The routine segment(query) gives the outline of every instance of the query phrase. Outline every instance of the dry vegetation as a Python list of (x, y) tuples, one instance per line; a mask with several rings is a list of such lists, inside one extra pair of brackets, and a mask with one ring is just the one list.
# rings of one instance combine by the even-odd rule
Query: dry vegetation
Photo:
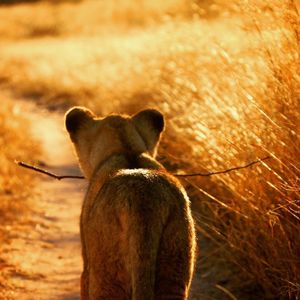
[[(28, 223), (28, 215), (31, 210), (28, 199), (33, 195), (35, 177), (34, 175), (20, 169), (14, 162), (14, 160), (26, 160), (30, 161), (38, 156), (40, 152), (37, 144), (31, 139), (28, 120), (23, 117), (19, 107), (2, 95), (1, 94), (0, 99), (0, 167), (0, 232), (0, 290), (2, 289), (2, 285), (6, 282), (4, 272), (5, 269), (9, 266), (3, 257), (3, 245), (5, 246), (15, 231), (15, 227)], [(2, 291), (0, 291), (0, 298), (3, 296)]]
[(39, 153), (38, 145), (32, 141), (28, 127), (28, 121), (23, 117), (19, 107), (1, 96), (0, 100), (2, 104), (0, 107), (0, 150), (1, 148), (0, 162), (1, 167), (0, 174), (0, 200), (1, 198), (0, 211), (1, 225), (4, 225), (8, 221), (10, 222), (18, 216), (22, 214), (25, 204), (25, 200), (33, 186), (33, 178), (31, 174), (19, 168), (14, 162), (16, 160), (25, 160), (32, 161)]
[[(38, 147), (31, 139), (27, 120), (23, 117), (19, 108), (10, 101), (1, 96), (0, 100), (2, 104), (0, 107), (0, 163), (1, 167), (0, 172), (0, 218), (1, 222), (0, 229), (0, 245), (10, 231), (11, 226), (16, 222), (25, 221), (28, 208), (26, 199), (32, 194), (34, 180), (33, 175), (20, 169), (14, 162), (14, 160), (22, 159), (27, 160), (31, 160), (35, 157), (37, 157), (39, 152)], [(0, 260), (0, 271), (1, 269), (1, 258)]]
[(166, 134), (161, 147), (160, 158), (170, 169), (188, 172), (218, 170), (245, 163), (268, 154), (273, 158), (259, 166), (233, 173), (212, 177), (191, 179), (189, 188), (200, 234), (212, 241), (213, 249), (205, 263), (211, 262), (211, 268), (217, 259), (236, 266), (245, 284), (233, 277), (224, 287), (236, 295), (247, 285), (262, 289), (264, 299), (300, 299), (300, 257), (299, 253), (300, 199), (299, 181), (300, 167), (299, 119), (300, 99), (300, 28), (296, 2), (291, 0), (251, 1), (251, 5), (244, 2), (239, 6), (233, 1), (209, 1), (212, 5), (201, 5), (196, 1), (180, 0), (158, 1), (137, 1), (121, 0), (117, 5), (112, 2), (85, 1), (77, 3), (20, 5), (0, 8), (1, 31), (0, 66), (0, 80), (2, 89), (12, 90), (18, 96), (32, 98), (54, 106), (61, 103), (86, 105), (104, 114), (114, 111), (130, 113), (147, 106), (157, 107), (165, 113), (168, 121)]

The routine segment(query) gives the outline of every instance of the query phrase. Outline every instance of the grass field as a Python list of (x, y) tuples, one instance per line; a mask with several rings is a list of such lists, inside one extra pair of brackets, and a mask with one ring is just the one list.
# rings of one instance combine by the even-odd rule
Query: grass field
[(1, 96), (0, 101), (5, 104), (0, 106), (0, 143), (1, 153), (0, 160), (1, 164), (0, 177), (0, 191), (1, 203), (0, 208), (1, 226), (7, 220), (11, 221), (22, 212), (22, 207), (25, 203), (25, 198), (31, 194), (31, 190), (33, 186), (33, 178), (30, 173), (23, 170), (14, 163), (15, 160), (24, 160), (31, 161), (39, 155), (39, 146), (31, 139), (28, 122), (22, 115), (22, 113), (17, 105)]
[[(300, 109), (300, 48), (299, 2), (290, 0), (260, 1), (223, 1), (203, 1), (173, 0), (163, 1), (121, 0), (117, 2), (86, 1), (79, 2), (24, 4), (0, 7), (0, 82), (2, 90), (7, 90), (17, 97), (29, 98), (52, 107), (67, 107), (73, 104), (86, 105), (100, 114), (115, 112), (132, 113), (146, 107), (155, 107), (164, 112), (167, 119), (167, 128), (158, 157), (171, 171), (198, 172), (219, 170), (242, 165), (267, 155), (272, 158), (254, 167), (222, 175), (189, 179), (187, 184), (192, 200), (199, 233), (210, 239), (214, 247), (211, 262), (220, 259), (235, 265), (245, 283), (263, 291), (264, 299), (300, 299), (300, 257), (299, 253), (300, 199), (299, 175), (300, 171), (299, 113)], [(233, 293), (244, 288), (236, 277), (225, 287)]]
[[(38, 158), (40, 153), (39, 146), (31, 139), (28, 121), (22, 115), (19, 107), (5, 97), (0, 96), (0, 100), (2, 104), (0, 107), (0, 162), (1, 166), (0, 173), (0, 218), (1, 222), (0, 227), (0, 269), (1, 271), (3, 262), (1, 258), (2, 251), (2, 247), (7, 241), (8, 236), (11, 234), (11, 230), (14, 225), (27, 222), (27, 215), (31, 210), (27, 200), (33, 195), (35, 176), (17, 166), (14, 162), (16, 160), (24, 160), (31, 161)], [(1, 285), (1, 275), (0, 277), (0, 287)]]

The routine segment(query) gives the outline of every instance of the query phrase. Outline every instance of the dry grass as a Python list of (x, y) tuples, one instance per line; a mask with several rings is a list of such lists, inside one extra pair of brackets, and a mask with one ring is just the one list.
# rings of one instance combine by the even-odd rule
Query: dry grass
[(0, 166), (0, 218), (1, 222), (0, 227), (0, 290), (6, 281), (3, 270), (9, 266), (3, 258), (3, 247), (14, 233), (13, 227), (28, 222), (28, 214), (31, 210), (28, 204), (28, 199), (33, 193), (35, 176), (26, 171), (24, 171), (14, 163), (14, 160), (31, 160), (38, 157), (40, 151), (38, 145), (31, 139), (29, 130), (29, 123), (23, 116), (18, 106), (14, 105), (12, 101), (7, 100), (8, 98), (1, 95), (0, 100)]
[(0, 156), (0, 163), (1, 167), (0, 172), (0, 220), (1, 218), (0, 235), (3, 239), (5, 231), (9, 231), (10, 225), (25, 218), (27, 207), (26, 200), (32, 193), (34, 180), (34, 176), (28, 172), (24, 171), (14, 163), (15, 159), (32, 161), (31, 160), (39, 154), (38, 146), (32, 141), (28, 127), (28, 120), (24, 119), (20, 110), (9, 101), (2, 96), (0, 100), (2, 104), (0, 107), (0, 147), (1, 151)]
[(93, 0), (79, 1), (65, 1), (49, 0), (47, 1), (41, 1), (35, 4), (21, 4), (16, 6), (0, 8), (0, 17), (2, 25), (0, 29), (0, 39), (32, 38), (50, 36), (56, 36), (93, 35), (107, 35), (125, 33), (147, 27), (153, 27), (159, 24), (175, 19), (180, 20), (190, 18), (193, 14), (202, 15), (213, 17), (227, 13), (236, 9), (234, 2), (228, 3), (228, 1), (220, 0), (193, 1), (185, 0), (166, 0), (162, 1), (158, 0), (145, 0), (97, 1)]
[[(42, 5), (14, 7), (9, 17), (2, 19), (8, 24), (21, 30), (2, 29), (7, 31), (0, 50), (0, 79), (2, 87), (13, 91), (18, 95), (42, 100), (53, 105), (62, 103), (86, 105), (104, 114), (114, 111), (131, 113), (148, 106), (160, 108), (167, 116), (167, 129), (160, 153), (160, 159), (172, 170), (178, 169), (187, 172), (222, 169), (242, 164), (266, 155), (271, 155), (272, 159), (249, 169), (224, 175), (190, 180), (190, 191), (200, 234), (209, 238), (213, 243), (216, 255), (209, 259), (212, 269), (216, 260), (220, 259), (236, 265), (245, 282), (263, 290), (264, 298), (300, 299), (300, 277), (299, 232), (300, 220), (299, 175), (300, 171), (299, 114), (300, 103), (299, 16), (292, 0), (261, 1), (251, 1), (252, 6), (246, 5), (241, 13), (228, 13), (235, 6), (227, 7), (214, 19), (199, 18), (199, 8), (187, 1), (167, 1), (161, 6), (155, 1), (141, 1), (145, 7), (142, 14), (137, 1), (123, 0), (118, 7), (106, 4), (101, 11), (95, 9), (96, 2), (91, 1), (46, 7)], [(229, 283), (223, 285), (235, 295), (245, 287), (235, 278), (230, 278)], [(40, 20), (19, 26), (17, 20), (30, 20), (33, 12), (43, 15)], [(54, 22), (56, 30), (40, 30), (38, 35), (33, 27), (53, 27)], [(72, 12), (72, 21), (62, 21), (67, 12)], [(6, 10), (11, 8), (2, 8), (0, 14), (7, 17)], [(220, 8), (228, 2), (218, 1)]]

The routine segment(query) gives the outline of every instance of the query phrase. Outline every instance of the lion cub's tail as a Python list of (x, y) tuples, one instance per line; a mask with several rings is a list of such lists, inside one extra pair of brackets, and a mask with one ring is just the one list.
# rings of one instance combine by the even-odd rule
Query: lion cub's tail
[(155, 295), (155, 283), (156, 263), (159, 245), (163, 228), (162, 219), (157, 216), (154, 211), (151, 212), (147, 211), (140, 214), (131, 219), (133, 228), (130, 232), (133, 233), (129, 240), (129, 256), (131, 265), (132, 299), (135, 300), (153, 300)]

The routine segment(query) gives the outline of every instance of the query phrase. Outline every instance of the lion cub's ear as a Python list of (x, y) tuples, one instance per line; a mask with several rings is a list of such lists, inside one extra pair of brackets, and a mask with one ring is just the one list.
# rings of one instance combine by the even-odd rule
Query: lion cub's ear
[(132, 117), (133, 124), (134, 124), (137, 130), (143, 139), (150, 154), (154, 156), (156, 155), (156, 148), (159, 142), (160, 137), (161, 133), (164, 129), (164, 118), (162, 114), (158, 111), (154, 109), (148, 109), (142, 111), (138, 113)]
[(94, 118), (95, 116), (90, 110), (84, 107), (81, 107), (77, 106), (72, 108), (68, 111), (67, 112), (65, 116), (65, 125), (67, 130), (71, 136), (80, 128), (85, 124)]

